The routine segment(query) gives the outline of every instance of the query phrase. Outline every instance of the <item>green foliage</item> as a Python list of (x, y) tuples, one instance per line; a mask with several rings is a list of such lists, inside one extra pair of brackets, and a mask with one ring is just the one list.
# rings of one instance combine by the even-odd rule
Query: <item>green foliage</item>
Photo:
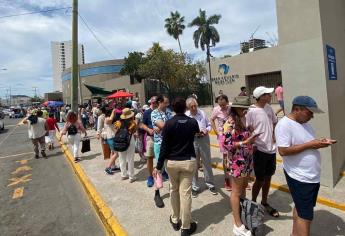
[(212, 25), (217, 24), (218, 24), (221, 17), (221, 15), (213, 15), (208, 18), (207, 19), (206, 12), (207, 11), (199, 9), (199, 16), (192, 20), (193, 21), (187, 25), (190, 27), (194, 27), (194, 26), (198, 27), (196, 31), (194, 32), (193, 37), (194, 42), (196, 49), (200, 46), (203, 51), (205, 50), (205, 45), (208, 50), (210, 46), (210, 45), (214, 46), (220, 41), (220, 37), (218, 32), (216, 28)]
[(182, 35), (183, 31), (185, 28), (184, 21), (184, 17), (181, 17), (179, 12), (177, 11), (173, 12), (170, 12), (170, 17), (166, 18), (165, 21), (165, 26), (164, 26), (168, 34), (178, 41), (179, 46), (181, 54), (182, 54), (182, 50), (180, 42), (179, 36)]
[(197, 89), (201, 79), (206, 73), (204, 66), (200, 63), (193, 63), (191, 59), (184, 55), (177, 53), (170, 49), (164, 50), (158, 43), (154, 43), (152, 47), (147, 52), (145, 58), (143, 53), (139, 52), (135, 52), (129, 53), (129, 56), (125, 60), (124, 66), (120, 73), (130, 75), (134, 75), (137, 77), (152, 81), (164, 88), (168, 93), (186, 91), (197, 91)]

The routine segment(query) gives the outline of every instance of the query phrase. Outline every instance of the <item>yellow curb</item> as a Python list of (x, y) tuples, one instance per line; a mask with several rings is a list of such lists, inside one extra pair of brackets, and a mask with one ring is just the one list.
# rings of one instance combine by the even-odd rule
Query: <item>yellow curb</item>
[[(107, 205), (89, 179), (81, 167), (79, 163), (74, 163), (74, 159), (73, 156), (65, 144), (60, 140), (61, 148), (69, 162), (79, 179), (90, 200), (102, 222), (108, 234), (108, 235), (123, 236), (127, 236), (127, 233), (116, 218), (111, 210)], [(57, 132), (56, 136), (59, 140), (59, 135)]]
[[(345, 204), (343, 204), (336, 202), (332, 200), (321, 197), (318, 197), (317, 200), (318, 203), (329, 207), (335, 208), (339, 210), (345, 211)], [(288, 193), (290, 193), (289, 188), (288, 189), (287, 185), (284, 185), (277, 183), (271, 182), (271, 184), (270, 186), (275, 189)], [(223, 171), (224, 170), (222, 164), (214, 163), (212, 163), (212, 167)], [(253, 179), (254, 181), (254, 178), (250, 178)]]
[(23, 121), (26, 119), (24, 117), (18, 124), (17, 122), (17, 126), (23, 125)]

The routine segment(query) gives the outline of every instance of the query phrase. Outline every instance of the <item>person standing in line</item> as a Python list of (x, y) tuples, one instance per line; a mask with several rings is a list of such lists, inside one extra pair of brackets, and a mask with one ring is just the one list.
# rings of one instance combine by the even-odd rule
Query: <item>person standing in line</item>
[(45, 152), (45, 136), (49, 130), (45, 119), (43, 117), (42, 119), (43, 112), (40, 110), (37, 111), (33, 111), (31, 115), (25, 118), (24, 118), (23, 122), (24, 124), (28, 124), (29, 137), (32, 141), (34, 149), (35, 155), (34, 157), (37, 159), (39, 158), (39, 145), (41, 154), (44, 158), (48, 158)]
[(227, 191), (231, 191), (231, 184), (229, 176), (227, 172), (226, 173), (227, 159), (227, 153), (224, 149), (222, 141), (224, 135), (223, 132), (223, 128), (224, 124), (227, 120), (230, 114), (230, 109), (228, 97), (225, 95), (220, 95), (218, 98), (218, 106), (216, 106), (213, 110), (210, 121), (211, 121), (211, 125), (213, 129), (217, 136), (218, 144), (219, 142), (220, 152), (222, 153), (223, 157), (223, 165), (225, 180), (224, 186)]
[(249, 108), (246, 117), (246, 126), (250, 128), (250, 130), (256, 134), (260, 134), (256, 140), (253, 158), (254, 164), (254, 170), (256, 178), (252, 190), (252, 199), (255, 203), (260, 190), (262, 189), (262, 198), (261, 203), (269, 214), (274, 217), (279, 217), (279, 212), (268, 204), (267, 200), (272, 176), (274, 175), (276, 168), (276, 148), (274, 134), (274, 128), (277, 122), (277, 118), (271, 106), (269, 105), (274, 88), (267, 88), (263, 86), (259, 86), (253, 91), (253, 95), (257, 102)]
[(116, 167), (115, 162), (119, 155), (117, 151), (115, 151), (115, 146), (114, 139), (116, 131), (116, 130), (112, 122), (115, 116), (116, 111), (114, 108), (111, 112), (111, 110), (107, 110), (105, 111), (105, 115), (103, 127), (103, 133), (105, 141), (108, 145), (111, 152), (110, 155), (110, 159), (106, 168), (105, 171), (106, 174), (113, 175), (114, 172), (120, 170), (120, 168)]
[[(200, 132), (195, 135), (194, 142), (194, 147), (196, 155), (197, 163), (201, 158), (203, 165), (203, 169), (205, 181), (208, 188), (213, 195), (217, 195), (218, 194), (215, 187), (211, 161), (210, 138), (208, 133), (212, 130), (211, 125), (208, 119), (205, 114), (202, 110), (198, 108), (198, 104), (196, 98), (191, 97), (186, 100), (187, 111), (185, 113), (187, 117), (193, 118), (197, 121), (200, 131)], [(200, 192), (200, 188), (198, 185), (198, 170), (196, 170), (192, 182), (192, 197), (197, 197), (199, 190)]]
[(245, 114), (251, 104), (249, 97), (240, 96), (235, 98), (231, 106), (230, 116), (227, 122), (224, 126), (225, 137), (224, 142), (224, 147), (228, 152), (228, 162), (227, 171), (231, 177), (232, 186), (232, 190), (230, 198), (231, 207), (234, 220), (233, 233), (237, 236), (250, 236), (251, 232), (246, 229), (241, 220), (240, 211), (240, 197), (244, 198), (246, 195), (246, 189), (253, 167), (252, 163), (253, 153), (253, 144), (257, 136), (255, 136), (246, 128), (245, 121)]
[(240, 96), (247, 96), (246, 88), (244, 85), (242, 88), (241, 86), (241, 91), (239, 95)]
[(277, 85), (277, 86), (274, 93), (275, 93), (275, 95), (279, 103), (280, 107), (280, 109), (274, 114), (278, 115), (282, 110), (284, 116), (285, 116), (284, 105), (283, 91), (283, 87), (281, 82), (280, 81)]
[(92, 114), (94, 122), (94, 128), (97, 132), (98, 118), (101, 112), (99, 108), (100, 108), (100, 105), (98, 104), (94, 104), (93, 108), (92, 109)]
[(68, 141), (71, 146), (72, 146), (72, 150), (75, 164), (81, 160), (82, 159), (78, 156), (79, 154), (79, 149), (81, 137), (81, 133), (85, 133), (85, 137), (87, 135), (86, 131), (82, 124), (78, 119), (78, 115), (74, 112), (73, 111), (69, 111), (66, 119), (67, 121), (64, 126), (61, 133), (60, 140), (61, 140), (63, 135), (67, 135)]
[(320, 185), (321, 161), (321, 156), (318, 149), (327, 147), (335, 143), (335, 140), (325, 139), (316, 139), (314, 130), (308, 122), (312, 119), (314, 113), (324, 113), (318, 107), (314, 99), (308, 96), (298, 96), (293, 99), (291, 113), (281, 119), (278, 123), (275, 129), (275, 133), (277, 142), (278, 150), (283, 159), (283, 168), (287, 183), (295, 205), (293, 212), (293, 227), (291, 236), (309, 236), (311, 223), (313, 219), (313, 210), (315, 206)]
[[(117, 133), (119, 130), (123, 128), (127, 130), (128, 134), (130, 135), (129, 139), (129, 145), (126, 151), (119, 152), (120, 167), (121, 171), (121, 176), (122, 180), (125, 180), (129, 178), (129, 182), (132, 183), (136, 181), (136, 178), (134, 172), (134, 162), (135, 148), (135, 144), (134, 137), (132, 137), (136, 131), (137, 128), (136, 123), (134, 120), (134, 112), (129, 109), (130, 108), (126, 108), (122, 110), (122, 113), (120, 117), (121, 120), (116, 121), (114, 125)], [(115, 116), (116, 110), (114, 109), (111, 116)], [(116, 142), (115, 142), (113, 146), (116, 146)], [(128, 170), (127, 168), (128, 165)]]
[[(162, 138), (161, 132), (164, 126), (166, 121), (170, 120), (173, 116), (172, 112), (168, 109), (167, 108), (169, 105), (169, 99), (165, 96), (161, 95), (157, 97), (157, 101), (158, 105), (157, 109), (153, 110), (151, 114), (151, 118), (154, 131), (154, 155), (156, 159), (157, 160), (158, 160), (160, 153)], [(155, 189), (155, 195), (154, 199), (156, 206), (160, 208), (164, 207), (164, 203), (160, 195), (159, 189)], [(169, 178), (167, 172), (163, 171), (162, 175), (165, 180)]]
[(56, 128), (60, 133), (60, 130), (57, 124), (57, 122), (55, 118), (54, 117), (54, 113), (50, 113), (49, 116), (49, 117), (46, 121), (49, 130), (48, 143), (48, 148), (49, 150), (53, 150), (54, 148), (54, 141), (56, 132)]
[(174, 230), (179, 231), (181, 228), (181, 236), (188, 236), (194, 233), (197, 228), (197, 223), (192, 221), (191, 212), (192, 200), (191, 196), (192, 184), (192, 180), (197, 167), (194, 146), (193, 146), (195, 134), (200, 133), (199, 126), (196, 120), (185, 115), (186, 107), (186, 101), (182, 98), (176, 98), (173, 104), (173, 108), (176, 114), (172, 119), (166, 121), (164, 128), (163, 126), (161, 149), (156, 168), (154, 170), (153, 175), (156, 176), (158, 172), (162, 171), (165, 162), (167, 159), (166, 168), (170, 176), (170, 197), (172, 209), (172, 214), (170, 217), (170, 222)]
[(88, 115), (86, 110), (83, 106), (80, 111), (80, 115), (82, 123), (84, 128), (87, 129), (88, 125), (88, 119), (89, 121), (88, 116)]
[(147, 159), (147, 167), (149, 174), (148, 178), (147, 179), (147, 186), (151, 188), (154, 184), (154, 180), (152, 175), (153, 169), (154, 149), (154, 131), (151, 116), (152, 111), (156, 109), (158, 107), (157, 98), (156, 96), (153, 96), (148, 102), (150, 105), (149, 109), (146, 110), (143, 115), (143, 121), (140, 125), (140, 128), (146, 131), (145, 137), (146, 141), (146, 149), (145, 156)]

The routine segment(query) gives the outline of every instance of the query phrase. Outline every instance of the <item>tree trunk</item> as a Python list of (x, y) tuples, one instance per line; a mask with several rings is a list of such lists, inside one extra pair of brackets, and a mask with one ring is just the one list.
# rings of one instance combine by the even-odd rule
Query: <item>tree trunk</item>
[(180, 50), (182, 56), (183, 54), (180, 42), (179, 37), (177, 39), (179, 46), (179, 48)]
[(209, 67), (209, 77), (210, 87), (209, 85), (210, 89), (211, 105), (214, 106), (213, 94), (212, 83), (211, 71), (210, 58), (210, 48), (208, 44), (207, 47), (207, 60)]

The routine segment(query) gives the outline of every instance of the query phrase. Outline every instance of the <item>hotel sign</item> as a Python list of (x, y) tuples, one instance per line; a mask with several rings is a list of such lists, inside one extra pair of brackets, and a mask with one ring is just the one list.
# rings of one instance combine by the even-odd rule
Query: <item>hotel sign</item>
[(239, 78), (239, 75), (237, 74), (231, 74), (229, 73), (231, 70), (229, 65), (225, 64), (220, 64), (218, 67), (218, 74), (216, 77), (212, 77), (211, 80), (212, 84), (213, 82), (218, 85), (231, 84), (232, 82), (236, 82), (234, 81)]

